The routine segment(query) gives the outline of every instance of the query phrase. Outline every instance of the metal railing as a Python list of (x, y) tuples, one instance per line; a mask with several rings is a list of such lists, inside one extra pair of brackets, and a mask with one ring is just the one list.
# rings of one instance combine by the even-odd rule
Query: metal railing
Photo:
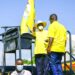
[(75, 62), (75, 58), (68, 52), (66, 52), (64, 56), (64, 74), (66, 75), (67, 73), (65, 72), (67, 72), (66, 68), (68, 68), (69, 71), (68, 71), (70, 75), (75, 74), (71, 66), (72, 65), (70, 64), (71, 65), (69, 66), (68, 64), (67, 66), (66, 58), (66, 54), (67, 54), (73, 59), (72, 61), (70, 60), (70, 63), (71, 63), (72, 63), (72, 62), (74, 60)]
[[(18, 44), (19, 54), (19, 58), (23, 58), (20, 56), (22, 56), (21, 53), (21, 41), (20, 30), (20, 26), (5, 26), (0, 28), (4, 28), (5, 32), (4, 31), (4, 36), (6, 36), (6, 33), (9, 29), (16, 28), (18, 29), (18, 36), (19, 34), (18, 39)], [(5, 50), (5, 43), (6, 41), (4, 39), (0, 39), (0, 41), (2, 41), (4, 45), (4, 51), (3, 62), (3, 66), (1, 70), (2, 70), (2, 75), (4, 75), (5, 67), (6, 67), (5, 54), (6, 53)], [(32, 75), (33, 73), (33, 67), (32, 54), (32, 46), (30, 52), (31, 50), (31, 61), (32, 71)], [(15, 54), (15, 62), (16, 60), (16, 52)], [(1, 34), (0, 34), (1, 37), (3, 35)]]
[[(68, 52), (68, 50), (64, 55), (64, 67), (65, 75), (66, 75), (66, 66), (70, 71), (70, 75), (74, 74), (74, 71), (72, 69), (72, 58), (75, 62), (75, 59), (72, 55), (72, 46), (71, 35), (70, 31), (67, 31), (69, 35), (69, 48), (70, 52)], [(66, 53), (70, 56), (70, 68), (66, 63)]]

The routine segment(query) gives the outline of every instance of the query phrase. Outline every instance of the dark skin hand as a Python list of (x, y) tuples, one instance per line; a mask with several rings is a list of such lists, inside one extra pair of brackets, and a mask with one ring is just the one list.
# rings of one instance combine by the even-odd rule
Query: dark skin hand
[(36, 28), (34, 25), (33, 30), (34, 33), (36, 29)]
[(47, 53), (51, 53), (51, 48), (54, 38), (50, 37), (49, 40), (48, 46), (47, 49)]
[(46, 40), (44, 41), (48, 43), (48, 40)]

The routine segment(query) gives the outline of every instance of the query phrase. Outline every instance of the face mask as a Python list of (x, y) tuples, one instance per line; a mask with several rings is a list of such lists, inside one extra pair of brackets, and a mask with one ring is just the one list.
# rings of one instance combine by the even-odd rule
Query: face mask
[(17, 65), (16, 68), (18, 71), (22, 71), (23, 69), (23, 65)]
[(43, 30), (43, 26), (39, 26), (39, 29), (42, 30)]

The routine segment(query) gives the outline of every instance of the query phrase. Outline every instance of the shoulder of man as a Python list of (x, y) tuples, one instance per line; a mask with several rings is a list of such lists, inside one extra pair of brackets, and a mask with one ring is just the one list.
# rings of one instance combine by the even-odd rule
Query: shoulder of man
[(28, 70), (23, 70), (24, 75), (32, 75), (30, 71)]
[(61, 24), (62, 28), (66, 31), (67, 31), (67, 27), (66, 29), (65, 25)]

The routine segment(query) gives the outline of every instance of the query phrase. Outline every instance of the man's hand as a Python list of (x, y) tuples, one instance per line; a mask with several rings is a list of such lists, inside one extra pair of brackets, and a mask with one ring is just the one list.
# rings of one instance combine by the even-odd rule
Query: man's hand
[(50, 49), (50, 47), (47, 47), (47, 54), (51, 52)]
[(44, 41), (48, 43), (50, 41), (48, 39)]
[(36, 28), (34, 25), (33, 30), (35, 33)]
[(47, 49), (47, 53), (51, 53), (51, 47), (54, 39), (55, 38), (51, 37), (50, 36), (48, 45)]

